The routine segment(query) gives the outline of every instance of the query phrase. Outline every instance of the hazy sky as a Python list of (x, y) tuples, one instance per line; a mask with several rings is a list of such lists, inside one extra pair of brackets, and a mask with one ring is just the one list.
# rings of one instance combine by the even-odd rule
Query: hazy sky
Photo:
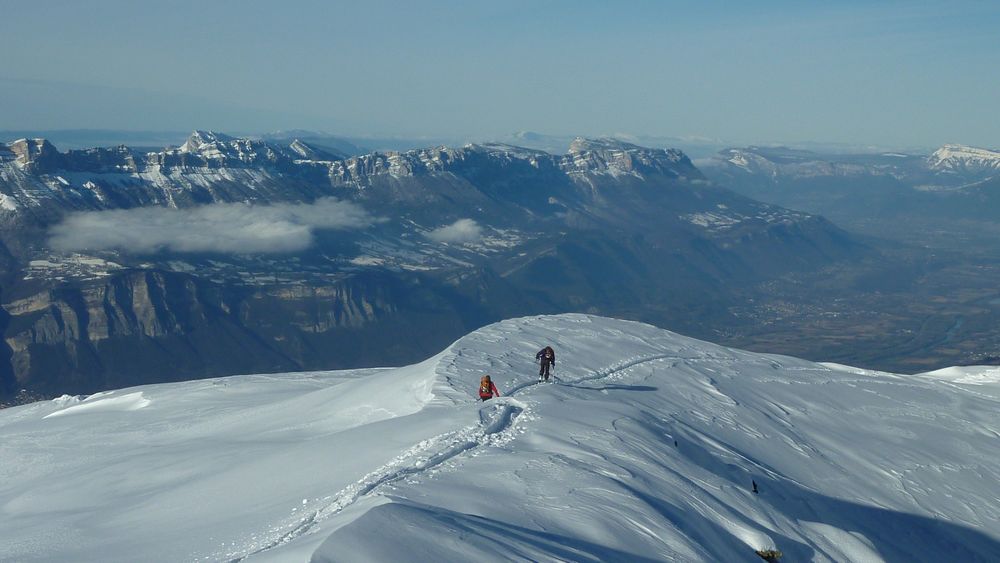
[(556, 134), (634, 134), (708, 137), (747, 142), (823, 141), (904, 146), (932, 146), (951, 141), (1000, 148), (1000, 2), (742, 1), (434, 1), (365, 2), (259, 1), (0, 1), (0, 129), (108, 128), (186, 130), (197, 128), (250, 132), (303, 128), (355, 135), (496, 137), (523, 129)]

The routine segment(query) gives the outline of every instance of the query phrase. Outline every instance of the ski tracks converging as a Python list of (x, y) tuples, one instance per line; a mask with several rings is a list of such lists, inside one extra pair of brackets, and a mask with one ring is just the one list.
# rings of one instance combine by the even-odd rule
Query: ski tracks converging
[[(498, 398), (479, 410), (480, 420), (478, 424), (423, 440), (408, 449), (397, 457), (331, 496), (321, 499), (323, 506), (290, 522), (285, 522), (270, 529), (262, 540), (255, 539), (239, 550), (232, 550), (224, 555), (228, 561), (237, 562), (286, 544), (314, 529), (317, 524), (339, 513), (363, 497), (377, 493), (383, 488), (406, 478), (437, 467), (467, 452), (484, 446), (504, 444), (513, 439), (520, 430), (517, 422), (523, 413), (531, 410), (528, 405), (513, 397), (520, 392), (540, 384), (540, 381), (527, 381), (511, 387), (507, 396)], [(570, 384), (612, 378), (638, 365), (665, 359), (684, 359), (672, 354), (656, 354), (629, 358), (578, 378), (564, 380)]]

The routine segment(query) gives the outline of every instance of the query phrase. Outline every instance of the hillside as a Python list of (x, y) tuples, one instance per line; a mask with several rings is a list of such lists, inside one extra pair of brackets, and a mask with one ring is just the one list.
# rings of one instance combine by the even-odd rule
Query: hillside
[[(0, 560), (203, 561), (456, 561), (508, 559), (542, 561), (760, 561), (754, 550), (779, 549), (786, 561), (996, 561), (1000, 556), (1000, 500), (996, 498), (1000, 389), (993, 371), (971, 367), (917, 376), (903, 376), (728, 349), (638, 323), (575, 314), (507, 320), (472, 332), (425, 362), (401, 368), (246, 376), (129, 388), (85, 397), (66, 397), (0, 411), (0, 515)], [(536, 384), (533, 352), (548, 342), (557, 349), (556, 383)], [(505, 396), (482, 405), (472, 397), (480, 376), (491, 373)]]

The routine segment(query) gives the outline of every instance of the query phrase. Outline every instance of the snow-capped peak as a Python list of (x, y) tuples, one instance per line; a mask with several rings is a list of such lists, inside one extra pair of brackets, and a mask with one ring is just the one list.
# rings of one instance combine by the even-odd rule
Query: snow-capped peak
[(980, 148), (957, 144), (946, 144), (940, 148), (928, 157), (928, 167), (940, 171), (957, 171), (961, 170), (982, 171), (1000, 170), (1000, 152), (988, 149)]
[(178, 149), (182, 152), (187, 152), (196, 153), (213, 144), (226, 143), (233, 141), (236, 138), (223, 134), (212, 131), (200, 130), (194, 130), (183, 145)]

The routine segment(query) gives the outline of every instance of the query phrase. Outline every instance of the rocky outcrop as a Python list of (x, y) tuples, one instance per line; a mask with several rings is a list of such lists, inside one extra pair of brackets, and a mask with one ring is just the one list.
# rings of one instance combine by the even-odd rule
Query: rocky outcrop
[(62, 166), (63, 162), (63, 157), (53, 145), (44, 139), (20, 139), (9, 144), (9, 150), (14, 155), (16, 164), (30, 172), (42, 172)]
[(673, 178), (704, 179), (702, 175), (683, 152), (675, 149), (651, 149), (612, 139), (591, 139), (577, 138), (570, 146), (569, 153), (561, 159), (561, 167), (568, 172), (611, 173), (640, 175), (645, 174), (658, 174)]
[[(8, 303), (6, 342), (13, 380), (9, 390), (25, 388), (45, 394), (87, 393), (110, 387), (248, 372), (267, 372), (369, 365), (376, 350), (384, 348), (385, 361), (410, 361), (432, 351), (465, 326), (456, 310), (457, 298), (443, 296), (418, 279), (403, 280), (382, 274), (357, 276), (331, 285), (290, 284), (255, 288), (214, 285), (188, 275), (159, 271), (131, 271), (92, 285), (52, 289)], [(413, 300), (438, 309), (414, 315)], [(393, 344), (380, 334), (402, 337), (409, 330), (407, 338)], [(442, 334), (441, 325), (450, 327)]]
[(95, 376), (102, 366), (115, 361), (101, 359), (100, 348), (106, 343), (133, 342), (139, 348), (154, 344), (157, 340), (187, 335), (225, 315), (229, 305), (218, 292), (206, 294), (194, 279), (171, 273), (152, 271), (139, 271), (117, 276), (103, 283), (76, 287), (62, 287), (45, 291), (9, 303), (5, 306), (10, 316), (5, 344), (10, 348), (14, 374), (22, 386), (28, 386), (44, 365), (48, 370), (54, 367), (48, 357), (69, 357), (70, 365), (58, 366), (70, 380)]

